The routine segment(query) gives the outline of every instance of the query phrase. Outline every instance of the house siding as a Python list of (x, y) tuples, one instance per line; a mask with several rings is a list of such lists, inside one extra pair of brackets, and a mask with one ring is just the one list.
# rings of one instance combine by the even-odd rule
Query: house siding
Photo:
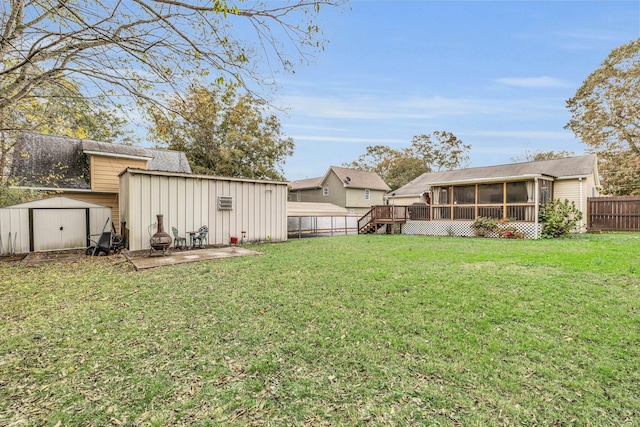
[(346, 188), (346, 208), (354, 211), (354, 213), (363, 214), (367, 212), (375, 205), (380, 205), (384, 203), (384, 196), (385, 192), (383, 191), (370, 190), (370, 196), (369, 200), (365, 200), (365, 189), (361, 188)]
[(110, 192), (117, 193), (119, 188), (119, 181), (118, 176), (121, 172), (129, 167), (140, 169), (147, 169), (147, 160), (141, 160), (91, 155), (90, 158), (91, 184), (92, 191), (103, 192)]
[(323, 187), (329, 187), (329, 196), (322, 196), (322, 202), (331, 203), (339, 206), (343, 206), (349, 208), (346, 203), (347, 201), (346, 190), (342, 182), (335, 173), (331, 172), (323, 184)]
[(587, 200), (588, 197), (597, 196), (598, 192), (595, 185), (595, 181), (593, 177), (585, 177), (580, 181), (579, 179), (555, 180), (553, 190), (554, 198), (561, 201), (568, 200), (575, 203), (576, 207), (583, 213), (583, 218), (578, 225), (579, 231), (583, 232), (586, 231), (586, 227), (587, 207), (588, 207)]

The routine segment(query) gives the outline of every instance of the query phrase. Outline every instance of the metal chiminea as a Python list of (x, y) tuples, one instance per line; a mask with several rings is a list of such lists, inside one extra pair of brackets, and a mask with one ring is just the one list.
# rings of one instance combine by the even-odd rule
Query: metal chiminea
[(163, 214), (157, 214), (157, 232), (152, 236), (150, 240), (150, 244), (151, 248), (150, 255), (153, 254), (154, 250), (162, 250), (164, 255), (166, 255), (169, 249), (172, 242), (172, 238), (169, 234), (164, 231), (163, 220)]

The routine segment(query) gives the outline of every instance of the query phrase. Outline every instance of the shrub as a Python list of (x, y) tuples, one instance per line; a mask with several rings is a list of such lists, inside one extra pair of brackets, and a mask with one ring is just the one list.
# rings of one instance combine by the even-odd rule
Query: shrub
[(498, 225), (496, 231), (498, 238), (511, 239), (524, 239), (524, 232), (520, 231), (513, 225), (508, 225), (510, 219), (502, 219), (498, 221)]
[(9, 188), (6, 184), (0, 183), (0, 207), (4, 207), (27, 202), (40, 199), (46, 196), (49, 193), (41, 191), (29, 189), (25, 189)]
[(541, 235), (542, 238), (549, 238), (564, 237), (576, 229), (576, 225), (582, 218), (582, 212), (575, 207), (575, 202), (566, 200), (562, 201), (558, 200), (551, 200), (540, 207), (539, 220), (544, 224)]
[(475, 236), (480, 237), (486, 237), (490, 234), (496, 231), (498, 226), (498, 222), (495, 218), (481, 217), (481, 216), (476, 218), (476, 219), (470, 226)]

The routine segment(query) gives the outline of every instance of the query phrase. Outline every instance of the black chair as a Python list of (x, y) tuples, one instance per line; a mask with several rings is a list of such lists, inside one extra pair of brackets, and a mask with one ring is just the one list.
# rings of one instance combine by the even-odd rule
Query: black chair
[(200, 227), (197, 234), (193, 237), (193, 243), (195, 247), (196, 243), (197, 242), (198, 242), (198, 246), (203, 249), (205, 245), (204, 243), (206, 240), (208, 244), (208, 228), (205, 224), (205, 226)]
[(175, 227), (171, 227), (172, 232), (174, 237), (174, 248), (179, 249), (183, 249), (187, 247), (187, 241), (186, 237), (181, 237), (180, 238), (178, 229)]

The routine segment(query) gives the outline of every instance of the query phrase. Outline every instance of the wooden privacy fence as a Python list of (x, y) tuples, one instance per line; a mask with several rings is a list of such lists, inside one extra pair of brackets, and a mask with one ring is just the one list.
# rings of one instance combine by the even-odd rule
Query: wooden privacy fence
[(588, 212), (587, 216), (588, 224), (588, 231), (640, 231), (640, 197), (636, 196), (609, 196), (605, 197), (596, 197), (588, 198)]

